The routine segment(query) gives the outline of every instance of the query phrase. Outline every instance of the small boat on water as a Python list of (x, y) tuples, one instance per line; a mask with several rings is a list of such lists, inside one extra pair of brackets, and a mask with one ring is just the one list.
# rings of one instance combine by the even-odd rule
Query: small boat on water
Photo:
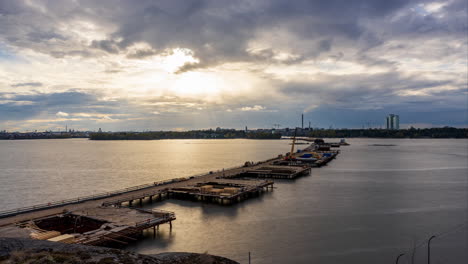
[(347, 146), (350, 145), (350, 144), (346, 142), (344, 138), (342, 139), (341, 139), (339, 144), (343, 146)]

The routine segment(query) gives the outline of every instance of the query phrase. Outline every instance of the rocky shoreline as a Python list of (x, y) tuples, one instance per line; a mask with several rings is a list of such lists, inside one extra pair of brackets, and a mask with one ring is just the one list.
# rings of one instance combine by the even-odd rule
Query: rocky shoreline
[(0, 238), (0, 263), (5, 264), (9, 263), (40, 264), (66, 263), (73, 264), (83, 263), (90, 264), (109, 264), (113, 263), (132, 264), (167, 264), (171, 263), (176, 264), (237, 264), (239, 263), (223, 257), (204, 254), (176, 252), (164, 253), (153, 255), (144, 255), (132, 252), (116, 249), (100, 247), (58, 243), (52, 242), (18, 238)]

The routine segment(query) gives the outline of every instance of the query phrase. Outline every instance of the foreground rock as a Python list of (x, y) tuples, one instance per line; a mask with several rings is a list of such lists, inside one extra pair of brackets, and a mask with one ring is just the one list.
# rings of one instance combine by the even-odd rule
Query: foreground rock
[(170, 263), (179, 264), (239, 264), (237, 262), (221, 257), (206, 254), (184, 253), (165, 253), (149, 256), (116, 249), (69, 244), (56, 243), (47, 241), (42, 241), (26, 239), (10, 238), (0, 238), (0, 263), (22, 263), (27, 264), (31, 263), (44, 264), (63, 263), (76, 264), (80, 263), (107, 264), (115, 263), (130, 264), (168, 264)]

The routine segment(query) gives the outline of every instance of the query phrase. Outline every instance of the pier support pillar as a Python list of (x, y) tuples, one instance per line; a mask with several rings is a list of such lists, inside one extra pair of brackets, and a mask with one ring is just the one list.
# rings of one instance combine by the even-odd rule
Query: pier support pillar
[(133, 200), (131, 200), (128, 202), (130, 207), (132, 206)]
[(169, 221), (170, 229), (171, 231), (172, 229), (172, 221)]
[(142, 200), (144, 199), (140, 198), (139, 201), (139, 205), (142, 206)]

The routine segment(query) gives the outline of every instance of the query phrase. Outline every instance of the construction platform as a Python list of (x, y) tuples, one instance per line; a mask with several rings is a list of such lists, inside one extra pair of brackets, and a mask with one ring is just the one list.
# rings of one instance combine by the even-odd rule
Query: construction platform
[(230, 205), (248, 199), (248, 198), (257, 196), (265, 191), (273, 188), (274, 181), (237, 181), (231, 181), (224, 179), (222, 180), (200, 183), (194, 186), (175, 188), (168, 191), (168, 196), (171, 198), (193, 200), (218, 203), (224, 205)]
[(16, 227), (29, 231), (29, 237), (33, 239), (45, 240), (64, 243), (89, 245), (126, 244), (130, 241), (135, 241), (141, 235), (143, 230), (153, 228), (154, 232), (159, 229), (159, 225), (168, 223), (172, 229), (172, 221), (176, 220), (175, 213), (161, 210), (147, 210), (135, 208), (107, 207), (99, 207), (97, 208), (90, 208), (81, 211), (69, 212), (33, 219), (17, 223)]
[(229, 178), (242, 178), (246, 177), (259, 178), (287, 179), (294, 179), (301, 176), (309, 175), (311, 172), (311, 168), (308, 164), (303, 164), (300, 166), (287, 166), (275, 165), (272, 163), (264, 166), (257, 166), (251, 169), (247, 169), (236, 175), (229, 176)]

